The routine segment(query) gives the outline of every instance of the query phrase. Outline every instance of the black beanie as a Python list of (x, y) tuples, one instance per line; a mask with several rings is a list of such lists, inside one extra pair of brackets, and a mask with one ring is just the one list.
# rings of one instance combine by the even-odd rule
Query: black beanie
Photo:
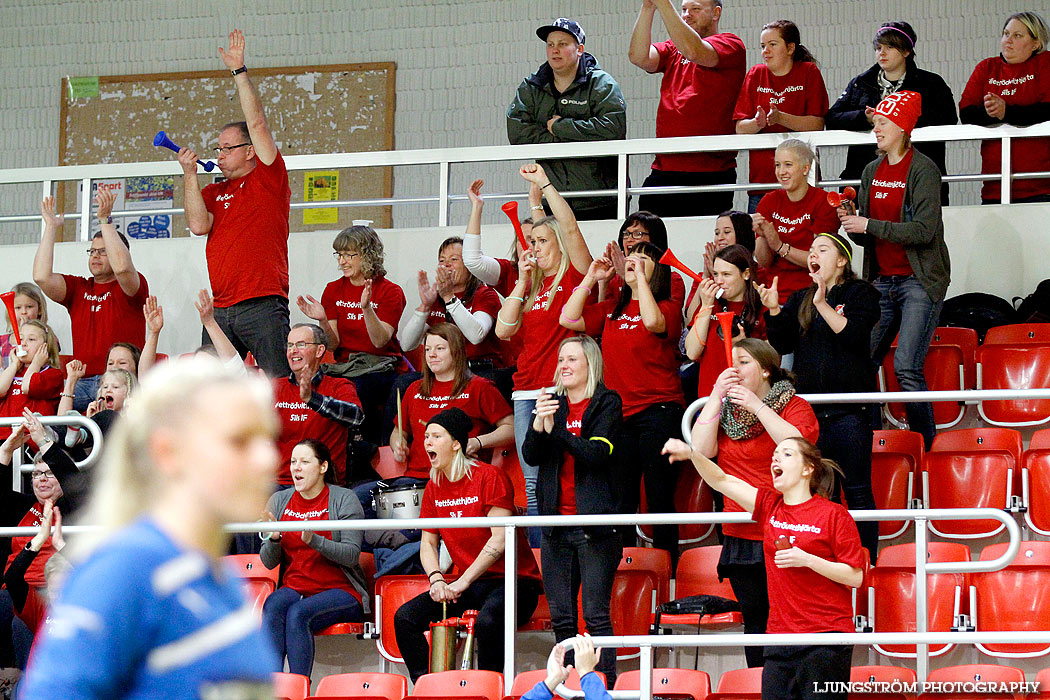
[(436, 424), (446, 429), (454, 440), (459, 442), (465, 456), (470, 431), (473, 426), (472, 420), (465, 412), (458, 408), (450, 408), (436, 414), (428, 421), (427, 425)]

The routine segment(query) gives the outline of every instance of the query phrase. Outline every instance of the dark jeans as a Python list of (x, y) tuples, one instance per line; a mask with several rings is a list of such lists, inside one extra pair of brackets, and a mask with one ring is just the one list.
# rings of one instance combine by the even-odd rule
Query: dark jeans
[[(286, 356), (286, 344), (290, 326), (289, 321), (288, 299), (278, 296), (265, 296), (242, 301), (229, 307), (216, 307), (214, 313), (216, 321), (242, 358), (250, 351), (253, 355), (257, 365), (271, 378), (287, 376), (290, 372)], [(212, 345), (211, 340), (205, 329), (202, 333), (202, 345)]]
[[(611, 636), (613, 632), (610, 612), (613, 581), (623, 552), (619, 537), (613, 530), (594, 536), (578, 526), (544, 529), (541, 547), (541, 565), (544, 589), (547, 597), (556, 641), (560, 642), (578, 634), (577, 599), (582, 589), (582, 611), (588, 633), (594, 636)], [(606, 674), (607, 686), (615, 685), (616, 667), (615, 653), (610, 650), (603, 652), (596, 669)]]
[[(894, 372), (903, 391), (924, 391), (928, 389), (924, 373), (925, 358), (937, 326), (943, 301), (934, 302), (915, 276), (879, 276), (873, 284), (880, 293), (880, 319), (873, 330), (871, 343), (873, 360), (879, 365), (897, 335), (898, 345), (894, 358)], [(926, 450), (931, 449), (936, 431), (932, 403), (905, 403), (905, 409), (909, 428), (923, 435)]]
[[(644, 478), (648, 512), (653, 513), (676, 513), (674, 500), (678, 465), (669, 463), (661, 451), (668, 438), (681, 436), (680, 427), (684, 407), (675, 403), (661, 403), (652, 405), (624, 419), (622, 444), (626, 448), (623, 464), (627, 465), (623, 492), (624, 498), (620, 513), (637, 513), (640, 494), (639, 481)], [(672, 557), (672, 571), (678, 560), (678, 525), (654, 525), (654, 546), (669, 552)], [(635, 539), (634, 527), (623, 532), (625, 546), (633, 546)]]
[[(845, 685), (850, 679), (850, 675), (853, 647), (849, 645), (816, 645), (806, 646), (767, 647), (762, 677), (761, 700), (847, 700)], [(835, 689), (826, 689), (825, 684), (835, 682), (843, 684)]]
[(310, 676), (314, 659), (314, 633), (340, 622), (357, 622), (363, 620), (363, 610), (360, 602), (347, 591), (340, 589), (330, 589), (314, 595), (305, 597), (291, 588), (281, 586), (265, 600), (263, 611), (263, 623), (280, 657), (287, 655), (289, 672)]
[[(871, 455), (873, 435), (873, 412), (877, 413), (875, 406), (856, 406), (848, 409), (826, 408), (815, 406), (820, 430), (817, 445), (824, 457), (834, 460), (842, 470), (844, 475), (841, 484), (848, 508), (852, 510), (876, 509), (871, 480)], [(857, 522), (861, 543), (869, 552), (871, 563), (875, 563), (878, 547), (878, 521)], [(837, 487), (834, 494), (834, 501), (840, 500)]]
[[(504, 660), (503, 632), (505, 593), (503, 576), (474, 581), (462, 594), (456, 602), (447, 604), (447, 614), (454, 617), (470, 609), (479, 611), (475, 626), (475, 644), (479, 669), (502, 672)], [(429, 623), (442, 619), (442, 604), (434, 601), (426, 591), (403, 604), (395, 613), (394, 624), (396, 640), (413, 682), (429, 671), (429, 645), (423, 634), (429, 630)], [(516, 612), (519, 624), (528, 620), (536, 608), (541, 589), (535, 580), (518, 578)]]
[(362, 435), (364, 440), (377, 446), (388, 444), (390, 434), (393, 427), (393, 419), (387, 425), (384, 416), (384, 408), (391, 394), (391, 390), (398, 375), (393, 371), (384, 371), (365, 374), (349, 379), (354, 383), (365, 417), (361, 426), (356, 430)]
[[(734, 191), (718, 192), (698, 192), (679, 194), (643, 194), (639, 196), (639, 209), (664, 217), (714, 216), (733, 208)], [(736, 182), (736, 168), (725, 171), (707, 172), (687, 172), (652, 170), (645, 180), (642, 186), (697, 186), (719, 184), (732, 184)]]

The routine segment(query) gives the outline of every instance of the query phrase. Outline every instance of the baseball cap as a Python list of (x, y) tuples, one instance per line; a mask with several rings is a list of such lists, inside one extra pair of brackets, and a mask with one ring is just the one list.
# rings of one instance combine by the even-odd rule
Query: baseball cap
[(542, 26), (535, 31), (539, 38), (546, 41), (549, 34), (554, 31), (563, 31), (573, 36), (579, 44), (585, 44), (585, 32), (578, 22), (562, 17), (555, 20), (551, 24)]

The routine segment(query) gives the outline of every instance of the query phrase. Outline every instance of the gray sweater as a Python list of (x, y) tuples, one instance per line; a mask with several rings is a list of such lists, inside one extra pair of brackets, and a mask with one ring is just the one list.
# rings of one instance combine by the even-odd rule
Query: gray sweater
[[(349, 582), (360, 595), (364, 614), (370, 613), (370, 606), (364, 574), (359, 563), (362, 540), (362, 530), (338, 530), (332, 532), (332, 540), (315, 534), (308, 545), (342, 569)], [(329, 484), (329, 519), (363, 519), (364, 515), (360, 502), (352, 490)], [(271, 570), (281, 564), (283, 552), (281, 542), (268, 539), (264, 541), (260, 553), (262, 563)], [(279, 519), (295, 491), (291, 488), (278, 491), (272, 495), (267, 504), (267, 510)], [(284, 533), (287, 537), (298, 533)]]
[[(930, 158), (915, 149), (908, 173), (899, 223), (870, 219), (865, 233), (849, 235), (854, 242), (864, 247), (864, 278), (872, 282), (876, 276), (875, 238), (879, 238), (903, 245), (909, 262), (915, 275), (933, 302), (943, 301), (950, 281), (950, 268), (949, 253), (944, 241), (944, 231), (941, 207), (941, 173)], [(859, 195), (859, 211), (864, 217), (870, 213), (869, 198), (872, 181), (883, 156), (864, 167)]]

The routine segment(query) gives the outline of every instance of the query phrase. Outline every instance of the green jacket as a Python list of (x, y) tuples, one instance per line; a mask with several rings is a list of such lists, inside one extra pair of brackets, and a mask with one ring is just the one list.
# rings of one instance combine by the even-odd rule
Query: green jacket
[[(592, 55), (585, 53), (580, 58), (576, 79), (564, 93), (555, 95), (553, 71), (546, 62), (520, 84), (507, 112), (508, 140), (513, 144), (530, 144), (624, 139), (626, 135), (626, 107), (620, 88), (612, 76), (602, 70)], [(540, 162), (551, 181), (560, 192), (616, 188), (616, 157), (592, 159), (567, 159)], [(575, 209), (598, 203), (590, 199), (571, 198), (570, 203)], [(554, 114), (561, 117), (552, 127), (553, 134), (547, 130), (547, 122)]]

